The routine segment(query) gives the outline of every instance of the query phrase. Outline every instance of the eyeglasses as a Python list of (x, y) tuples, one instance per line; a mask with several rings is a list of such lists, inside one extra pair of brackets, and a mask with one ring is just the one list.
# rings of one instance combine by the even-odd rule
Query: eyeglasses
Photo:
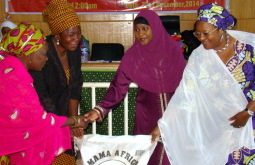
[(193, 32), (193, 35), (198, 38), (199, 38), (203, 35), (205, 37), (207, 37), (212, 33), (218, 29), (216, 28), (214, 29), (210, 30), (212, 31), (204, 32)]

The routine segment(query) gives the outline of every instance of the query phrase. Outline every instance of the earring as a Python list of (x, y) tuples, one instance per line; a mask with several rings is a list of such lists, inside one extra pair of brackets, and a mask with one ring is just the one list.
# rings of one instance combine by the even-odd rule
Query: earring
[(222, 42), (224, 38), (224, 35), (223, 32), (220, 38), (221, 43)]
[(56, 41), (56, 45), (60, 45), (60, 42), (58, 38)]

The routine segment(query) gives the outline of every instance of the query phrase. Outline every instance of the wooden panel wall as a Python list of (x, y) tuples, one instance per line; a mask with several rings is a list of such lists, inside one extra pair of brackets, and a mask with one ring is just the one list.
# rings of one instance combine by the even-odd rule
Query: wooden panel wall
[[(81, 21), (82, 33), (89, 40), (91, 45), (94, 42), (101, 42), (105, 43), (110, 42), (122, 43), (126, 49), (132, 45), (133, 41), (133, 33), (132, 28), (133, 24), (132, 22), (135, 16), (134, 14), (103, 14), (83, 14), (79, 15), (80, 21)], [(255, 10), (254, 8), (255, 4), (255, 0), (230, 0), (230, 8), (231, 12), (238, 20), (237, 29), (246, 31), (251, 32), (255, 32)], [(41, 15), (27, 15), (15, 14), (10, 16), (12, 20), (17, 23), (21, 21), (27, 21), (38, 26), (42, 28), (46, 34), (50, 34), (47, 24), (43, 22)], [(180, 25), (181, 31), (193, 28), (193, 24), (196, 18), (196, 13), (179, 13), (173, 15), (179, 15), (181, 21)], [(3, 0), (0, 0), (0, 21), (2, 21), (5, 15), (4, 10), (4, 4)]]
[(255, 10), (254, 5), (255, 7), (255, 1), (253, 0), (230, 0), (230, 8), (231, 12), (237, 19), (238, 20), (237, 25), (237, 29), (249, 32), (254, 32), (255, 34)]

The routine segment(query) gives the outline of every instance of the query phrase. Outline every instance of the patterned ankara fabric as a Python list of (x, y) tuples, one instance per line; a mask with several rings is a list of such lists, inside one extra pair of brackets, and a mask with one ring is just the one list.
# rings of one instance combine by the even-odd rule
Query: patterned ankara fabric
[[(237, 31), (228, 31), (229, 34), (234, 36), (238, 36), (238, 40), (236, 41), (235, 48), (235, 55), (226, 63), (227, 69), (231, 72), (233, 76), (238, 82), (240, 84), (244, 94), (245, 95), (247, 100), (252, 101), (250, 100), (255, 100), (255, 74), (254, 76), (255, 70), (255, 65), (254, 48), (255, 42), (254, 38), (255, 38), (254, 34), (248, 33), (243, 32), (241, 33)], [(228, 157), (228, 160), (226, 165), (231, 165), (235, 164), (242, 165), (249, 165), (254, 164), (255, 156), (255, 148), (248, 148), (244, 145), (243, 147), (230, 153)], [(255, 118), (253, 115), (252, 120), (253, 133), (254, 132), (255, 130)], [(255, 139), (254, 133), (253, 135), (254, 141)]]
[(246, 44), (237, 40), (235, 44), (235, 54), (231, 59), (230, 58), (226, 64), (226, 65), (228, 69), (233, 75), (240, 85), (248, 101), (255, 100), (255, 64), (254, 51), (254, 47), (248, 44)]
[(80, 21), (71, 4), (68, 3), (67, 0), (51, 0), (50, 2), (42, 14), (43, 14), (44, 19), (48, 24), (51, 31), (53, 35), (58, 34), (72, 27), (75, 27), (80, 25)]
[(1, 43), (0, 44), (0, 49), (8, 52), (16, 56), (20, 56), (24, 55), (26, 56), (31, 54), (35, 52), (41, 48), (44, 44), (45, 43), (45, 39), (41, 30), (34, 26), (35, 25), (21, 23), (15, 28), (5, 35)]
[(198, 16), (197, 20), (210, 23), (211, 24), (218, 28), (223, 30), (230, 29), (234, 26), (235, 23), (234, 18), (225, 8), (214, 3), (210, 3), (201, 6), (198, 11)]
[(65, 150), (71, 148), (70, 131), (68, 127), (63, 127), (63, 125), (66, 121), (66, 117), (62, 117), (49, 113), (45, 112), (41, 105), (37, 94), (33, 86), (33, 80), (23, 64), (16, 57), (5, 55), (0, 58), (0, 80), (1, 84), (0, 93), (0, 127), (1, 131), (0, 138), (1, 144), (0, 151), (0, 155), (8, 155), (10, 159), (10, 164), (21, 165), (50, 165), (54, 158)]

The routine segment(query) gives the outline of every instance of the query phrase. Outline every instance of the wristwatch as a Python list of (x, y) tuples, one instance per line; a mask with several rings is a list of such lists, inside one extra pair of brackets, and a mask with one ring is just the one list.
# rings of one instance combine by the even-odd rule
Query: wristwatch
[(254, 116), (255, 112), (247, 108), (245, 108), (245, 112), (246, 110), (247, 112), (250, 116)]

